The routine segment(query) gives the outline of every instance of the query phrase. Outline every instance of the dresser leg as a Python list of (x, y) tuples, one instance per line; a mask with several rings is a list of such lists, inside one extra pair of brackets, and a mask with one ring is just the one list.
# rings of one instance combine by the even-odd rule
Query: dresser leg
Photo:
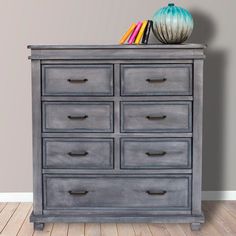
[(44, 228), (44, 223), (36, 223), (35, 221), (34, 226), (34, 230), (38, 230), (42, 231)]
[(191, 230), (193, 231), (197, 231), (201, 229), (201, 223), (191, 223)]

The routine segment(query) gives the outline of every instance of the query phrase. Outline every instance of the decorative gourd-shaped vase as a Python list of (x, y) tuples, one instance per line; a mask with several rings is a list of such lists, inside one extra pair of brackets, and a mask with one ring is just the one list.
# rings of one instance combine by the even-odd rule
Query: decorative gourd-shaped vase
[(180, 7), (175, 6), (173, 3), (169, 3), (167, 7), (162, 8), (154, 14), (153, 19), (153, 32), (157, 39), (161, 42), (165, 44), (177, 44), (182, 43), (187, 40), (190, 36), (192, 32), (194, 23), (193, 24), (193, 19), (191, 15), (187, 10)]

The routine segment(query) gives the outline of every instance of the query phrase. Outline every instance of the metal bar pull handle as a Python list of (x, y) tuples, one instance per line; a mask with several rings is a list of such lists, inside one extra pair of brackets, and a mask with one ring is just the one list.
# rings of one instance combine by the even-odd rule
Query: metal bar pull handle
[(151, 120), (162, 120), (166, 118), (168, 116), (164, 115), (160, 116), (155, 116), (150, 115), (146, 116), (146, 119)]
[(86, 151), (78, 153), (69, 152), (68, 155), (72, 157), (84, 157), (88, 155), (88, 152)]
[(148, 152), (144, 153), (149, 157), (162, 157), (166, 155), (166, 152), (164, 151), (159, 151), (161, 152), (152, 153)]
[(67, 115), (68, 119), (73, 120), (83, 120), (89, 117), (87, 116), (89, 115), (79, 115), (81, 116), (68, 115), (68, 117)]
[(68, 192), (70, 195), (83, 196), (87, 194), (89, 192), (86, 190), (69, 190)]
[(166, 79), (168, 78), (148, 78), (145, 80), (149, 83), (162, 83), (168, 80)]
[(147, 190), (146, 193), (149, 195), (160, 195), (158, 196), (163, 195), (164, 195), (168, 192), (164, 190), (156, 191)]
[(70, 83), (85, 83), (89, 80), (87, 78), (83, 78), (81, 79), (68, 79), (66, 80)]

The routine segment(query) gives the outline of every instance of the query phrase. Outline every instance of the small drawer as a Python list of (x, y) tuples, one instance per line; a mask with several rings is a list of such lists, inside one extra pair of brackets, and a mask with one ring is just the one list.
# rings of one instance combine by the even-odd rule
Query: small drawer
[(121, 65), (121, 95), (133, 95), (137, 96), (154, 95), (192, 95), (192, 64), (167, 64), (169, 65), (161, 64), (153, 64), (141, 65), (135, 64), (137, 65)]
[(191, 176), (184, 176), (183, 175), (170, 177), (166, 176), (151, 177), (143, 176), (136, 177), (106, 176), (107, 177), (99, 176), (55, 176), (46, 176), (44, 179), (45, 209), (68, 209), (66, 210), (97, 207), (95, 208), (110, 207), (117, 208), (121, 207), (136, 208), (169, 209), (173, 210), (181, 209), (186, 210), (190, 208), (191, 188)]
[(43, 131), (46, 132), (113, 132), (113, 102), (44, 102), (43, 105)]
[(124, 169), (161, 169), (168, 168), (191, 168), (191, 139), (189, 138), (153, 138), (121, 138), (121, 168)]
[(97, 139), (93, 138), (87, 139), (83, 138), (73, 138), (75, 139), (67, 138), (61, 138), (55, 139), (49, 138), (43, 140), (43, 146), (44, 168), (60, 168), (67, 169), (65, 168), (74, 169), (113, 169), (113, 139)]
[(88, 96), (113, 96), (113, 65), (44, 65), (42, 70), (43, 80), (43, 95), (65, 95)]
[(192, 102), (121, 102), (121, 132), (175, 132), (192, 132)]

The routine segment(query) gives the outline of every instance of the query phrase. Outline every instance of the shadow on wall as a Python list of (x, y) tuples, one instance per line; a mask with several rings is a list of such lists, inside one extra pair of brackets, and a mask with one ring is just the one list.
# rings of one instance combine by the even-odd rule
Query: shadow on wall
[(203, 137), (203, 190), (210, 191), (224, 190), (224, 152), (223, 128), (224, 120), (224, 83), (226, 64), (226, 52), (222, 50), (215, 50), (211, 49), (211, 41), (217, 34), (215, 22), (209, 16), (205, 15), (201, 12), (196, 11), (190, 11), (193, 16), (195, 24), (193, 33), (190, 39), (191, 42), (197, 42), (207, 44), (208, 46), (206, 50), (206, 58), (204, 72), (204, 115), (203, 122), (204, 126)]

